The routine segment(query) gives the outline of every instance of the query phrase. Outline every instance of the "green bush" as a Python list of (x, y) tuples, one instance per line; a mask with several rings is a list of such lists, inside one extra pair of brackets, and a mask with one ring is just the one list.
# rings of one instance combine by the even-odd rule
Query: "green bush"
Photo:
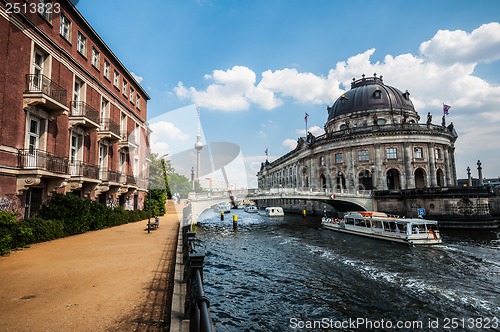
[(12, 235), (13, 239), (12, 244), (12, 248), (23, 248), (28, 247), (32, 242), (33, 244), (34, 240), (33, 232), (32, 228), (24, 222), (19, 222), (14, 225), (12, 229)]
[(5, 227), (0, 227), (0, 255), (4, 255), (9, 253), (12, 248), (13, 239), (11, 233), (10, 235), (10, 230), (9, 230)]
[(16, 221), (16, 216), (14, 212), (0, 211), (0, 254), (3, 255), (16, 248), (25, 247), (33, 243), (48, 241), (63, 237), (82, 233), (91, 230), (96, 230), (142, 220), (147, 219), (148, 215), (148, 210), (138, 211), (140, 210), (131, 211), (125, 210), (121, 207), (117, 207), (113, 209), (88, 199), (82, 199), (74, 195), (63, 195), (57, 194), (49, 201), (42, 205), (37, 216), (20, 222)]
[(16, 223), (16, 217), (15, 213), (7, 211), (0, 210), (0, 255), (4, 255), (10, 252), (13, 247), (14, 240), (13, 233), (13, 229)]
[(90, 230), (97, 230), (109, 227), (109, 221), (111, 213), (109, 208), (104, 205), (94, 202), (89, 201), (90, 206), (89, 207), (89, 213), (87, 217), (89, 221), (89, 226)]
[(16, 214), (13, 212), (0, 210), (0, 226), (6, 226), (8, 227), (14, 225), (16, 222)]
[(32, 218), (27, 220), (26, 221), (27, 225), (32, 229), (33, 233), (33, 243), (36, 243), (48, 241), (55, 239), (64, 237), (64, 226), (62, 221), (58, 220), (47, 220), (40, 218)]
[(49, 220), (62, 220), (64, 227), (64, 231), (66, 235), (73, 235), (83, 233), (90, 230), (90, 207), (93, 202), (89, 200), (84, 200), (74, 195), (69, 195), (55, 194), (51, 200), (42, 205), (39, 211), (39, 216), (44, 219)]

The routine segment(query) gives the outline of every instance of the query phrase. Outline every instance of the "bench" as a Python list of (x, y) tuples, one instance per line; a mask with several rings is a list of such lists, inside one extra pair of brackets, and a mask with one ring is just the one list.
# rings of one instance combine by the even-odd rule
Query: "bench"
[(157, 217), (156, 216), (154, 222), (150, 222), (150, 229), (153, 229), (154, 230), (159, 228), (159, 218)]

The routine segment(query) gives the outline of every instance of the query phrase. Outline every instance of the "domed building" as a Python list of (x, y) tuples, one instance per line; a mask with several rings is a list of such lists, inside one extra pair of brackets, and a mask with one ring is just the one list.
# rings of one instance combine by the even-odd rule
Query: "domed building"
[(444, 119), (440, 125), (433, 124), (430, 112), (422, 122), (410, 99), (410, 93), (385, 84), (382, 76), (375, 76), (352, 80), (351, 89), (337, 99), (332, 106), (327, 107), (328, 117), (325, 126), (325, 134), (316, 137), (308, 132), (306, 137), (300, 137), (294, 150), (274, 161), (262, 163), (258, 176), (259, 189), (282, 188), (294, 188), (327, 189), (331, 192), (367, 190), (390, 190), (456, 186), (457, 181), (454, 151), (454, 144), (458, 136), (452, 124), (446, 126)]

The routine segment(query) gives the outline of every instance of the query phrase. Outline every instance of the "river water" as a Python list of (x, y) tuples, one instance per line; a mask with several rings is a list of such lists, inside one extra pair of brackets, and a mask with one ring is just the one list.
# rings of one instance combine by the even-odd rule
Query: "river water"
[[(320, 217), (303, 217), (299, 215), (287, 215), (283, 218), (271, 218), (234, 209), (222, 222), (214, 211), (207, 211), (202, 214), (196, 231), (200, 249), (206, 253), (204, 273), (205, 289), (211, 304), (211, 313), (217, 331), (349, 331), (372, 330), (429, 331), (473, 331), (500, 330), (500, 231), (461, 232), (441, 230), (444, 243), (436, 246), (415, 247), (321, 229)], [(239, 219), (237, 232), (232, 229), (232, 216), (236, 213)]]

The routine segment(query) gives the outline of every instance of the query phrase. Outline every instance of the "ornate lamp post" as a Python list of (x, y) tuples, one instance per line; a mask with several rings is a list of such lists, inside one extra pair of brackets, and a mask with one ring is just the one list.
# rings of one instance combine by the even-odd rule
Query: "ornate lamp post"
[(472, 185), (471, 170), (469, 166), (467, 167), (468, 183), (468, 187), (472, 187)]
[(479, 182), (479, 186), (483, 187), (483, 182), (482, 169), (480, 160), (478, 160), (477, 165)]

